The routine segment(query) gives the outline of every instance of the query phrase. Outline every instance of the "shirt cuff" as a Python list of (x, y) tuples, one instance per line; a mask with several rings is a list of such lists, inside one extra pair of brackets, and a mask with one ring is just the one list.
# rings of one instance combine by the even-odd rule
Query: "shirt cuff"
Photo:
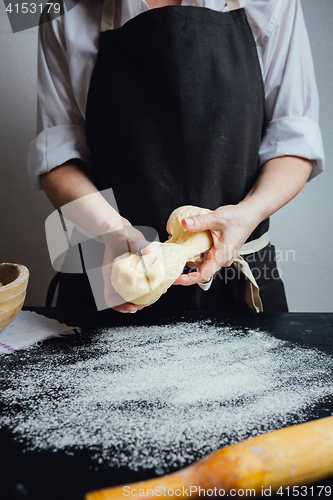
[(297, 156), (308, 159), (313, 160), (313, 167), (309, 179), (310, 180), (316, 176), (324, 170), (325, 159), (321, 133), (318, 124), (312, 120), (306, 117), (297, 117), (290, 116), (274, 120), (269, 123), (262, 141), (259, 152), (259, 156), (260, 166), (273, 158), (289, 155), (293, 156)]
[(35, 140), (30, 143), (28, 155), (28, 173), (31, 187), (35, 189), (42, 189), (40, 181), (40, 175), (47, 172), (69, 160), (74, 159), (80, 159), (89, 167), (92, 162), (92, 156), (86, 140), (86, 134), (85, 129), (80, 126), (71, 124), (60, 125), (44, 129), (36, 138)]
[(202, 283), (197, 283), (198, 286), (204, 291), (208, 291), (212, 284), (213, 280), (213, 275), (209, 280), (208, 282)]

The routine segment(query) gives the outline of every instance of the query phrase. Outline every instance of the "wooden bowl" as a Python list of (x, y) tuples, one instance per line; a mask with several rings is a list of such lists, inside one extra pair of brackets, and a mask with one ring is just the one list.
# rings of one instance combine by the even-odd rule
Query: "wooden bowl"
[(29, 276), (29, 271), (25, 266), (17, 264), (3, 263), (0, 266), (0, 282), (2, 286), (0, 284), (0, 331), (10, 324), (20, 311), (24, 303)]

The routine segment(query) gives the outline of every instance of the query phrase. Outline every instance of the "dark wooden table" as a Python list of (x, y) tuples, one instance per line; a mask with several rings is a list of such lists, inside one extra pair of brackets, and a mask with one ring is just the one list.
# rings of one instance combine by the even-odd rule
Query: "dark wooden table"
[[(60, 450), (58, 453), (51, 453), (45, 450), (26, 451), (23, 444), (17, 441), (11, 431), (0, 426), (0, 499), (7, 500), (22, 498), (32, 500), (48, 500), (59, 499), (82, 500), (85, 492), (92, 490), (154, 477), (152, 471), (141, 470), (134, 472), (125, 468), (119, 469), (94, 470), (88, 467), (90, 449), (76, 451), (71, 457)], [(219, 324), (240, 328), (255, 328), (269, 332), (276, 338), (289, 341), (305, 348), (314, 348), (329, 355), (333, 354), (333, 314), (325, 313), (265, 313), (258, 315), (195, 313), (185, 313), (172, 316), (154, 316), (147, 310), (137, 314), (120, 315), (112, 314), (108, 311), (97, 312), (49, 308), (26, 308), (68, 324), (81, 327), (82, 333), (74, 336), (48, 339), (44, 341), (42, 349), (54, 348), (68, 346), (69, 350), (74, 345), (81, 345), (97, 327), (110, 327), (116, 325), (119, 317), (122, 325), (161, 325), (179, 321), (194, 321), (208, 318)], [(315, 419), (333, 414), (333, 402), (330, 407), (318, 405), (315, 411)], [(0, 370), (3, 375), (10, 355), (0, 356)], [(15, 363), (28, 363), (23, 351), (19, 351), (15, 358)], [(318, 485), (330, 485), (333, 493), (333, 477), (318, 483)], [(313, 492), (299, 498), (317, 498), (316, 488)], [(293, 497), (292, 493), (284, 494), (273, 498)], [(39, 350), (34, 350), (34, 355), (39, 356)], [(0, 406), (0, 418), (4, 409)], [(330, 498), (322, 493), (321, 498)]]

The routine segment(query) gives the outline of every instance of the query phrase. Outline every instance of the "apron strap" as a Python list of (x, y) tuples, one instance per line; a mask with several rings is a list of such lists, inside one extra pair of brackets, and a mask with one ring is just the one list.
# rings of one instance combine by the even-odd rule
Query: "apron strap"
[(248, 255), (259, 251), (265, 247), (269, 244), (269, 235), (267, 231), (260, 238), (256, 239), (244, 244), (241, 248), (233, 264), (238, 271), (243, 273), (247, 279), (246, 280), (246, 289), (245, 296), (246, 302), (249, 307), (251, 311), (258, 313), (259, 312), (263, 312), (263, 307), (261, 299), (259, 293), (259, 287), (255, 279), (248, 263), (242, 257), (242, 255)]
[[(237, 255), (233, 265), (237, 270), (245, 275), (246, 279), (246, 289), (245, 296), (246, 302), (252, 312), (257, 312), (255, 313), (263, 312), (263, 307), (259, 292), (259, 287), (255, 279), (248, 263), (242, 257), (242, 255), (246, 255), (260, 251), (262, 249), (269, 244), (269, 235), (267, 231), (260, 238), (244, 244)], [(202, 290), (207, 291), (211, 285), (213, 280), (213, 276), (207, 283), (197, 283)]]
[(108, 30), (113, 29), (116, 7), (116, 0), (104, 0), (103, 13), (102, 12), (101, 30), (99, 31), (103, 32)]
[(226, 3), (228, 7), (229, 11), (236, 10), (241, 8), (239, 0), (226, 0)]
[(260, 251), (262, 249), (269, 244), (269, 235), (268, 231), (265, 233), (260, 237), (256, 239), (244, 244), (239, 251), (239, 255), (244, 256), (242, 255), (246, 255)]
[(259, 293), (259, 287), (255, 279), (248, 263), (238, 254), (233, 264), (237, 270), (245, 275), (246, 279), (246, 284), (245, 299), (248, 306), (251, 311), (256, 313), (263, 312), (263, 307), (261, 299)]

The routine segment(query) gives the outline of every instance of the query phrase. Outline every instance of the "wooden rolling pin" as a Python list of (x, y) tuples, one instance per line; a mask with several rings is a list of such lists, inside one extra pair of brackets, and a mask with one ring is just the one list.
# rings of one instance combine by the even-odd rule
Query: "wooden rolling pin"
[[(171, 498), (178, 499), (199, 497), (199, 488), (207, 490), (216, 488), (217, 496), (220, 489), (225, 491), (225, 497), (229, 495), (231, 490), (254, 489), (256, 496), (261, 496), (262, 489), (271, 488), (271, 493), (276, 492), (280, 487), (293, 486), (302, 486), (320, 480), (333, 474), (333, 416), (274, 431), (248, 439), (221, 449), (209, 455), (188, 467), (180, 471), (161, 477), (128, 485), (124, 491), (124, 486), (119, 486), (87, 493), (84, 500), (108, 500), (142, 498), (154, 498), (158, 490), (160, 498)], [(143, 490), (146, 494), (140, 495), (138, 490)], [(133, 489), (133, 496), (129, 494)]]

